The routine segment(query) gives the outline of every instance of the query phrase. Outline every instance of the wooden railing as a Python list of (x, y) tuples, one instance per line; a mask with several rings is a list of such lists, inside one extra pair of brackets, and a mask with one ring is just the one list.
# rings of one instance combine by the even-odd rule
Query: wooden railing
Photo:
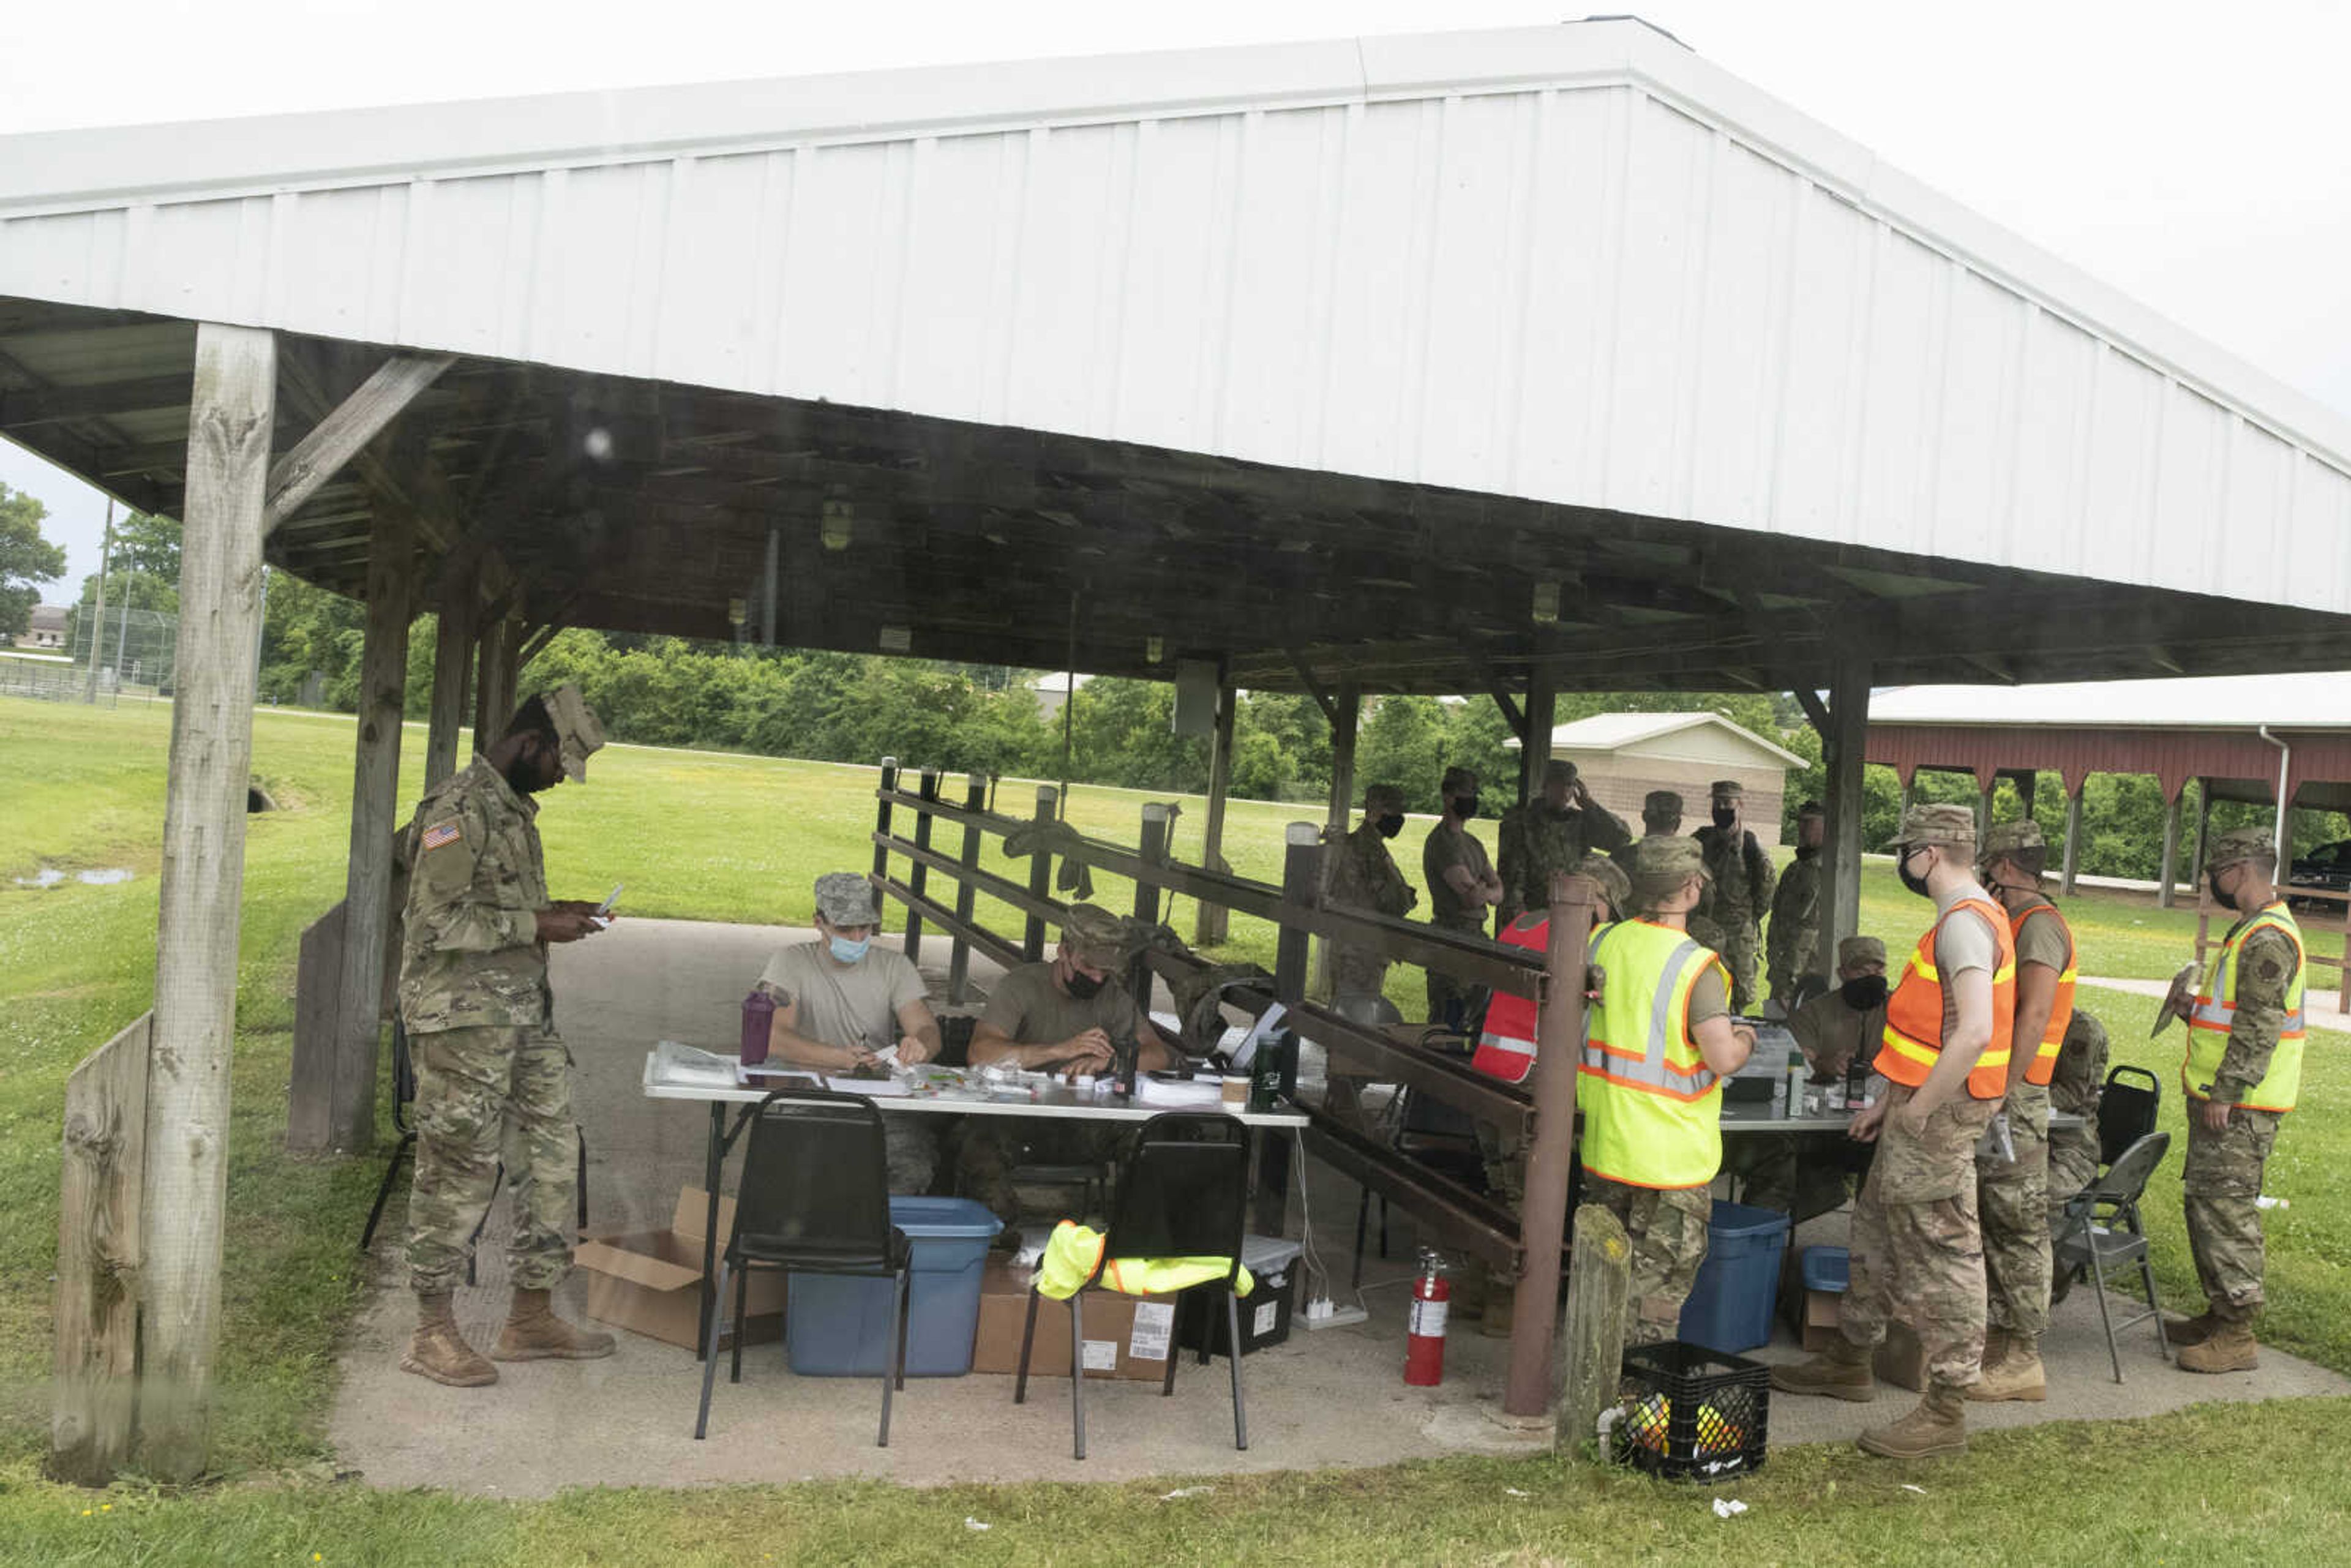
[(150, 1011), (85, 1059), (70, 1074), (66, 1089), (54, 1342), (54, 1386), (49, 1470), (57, 1479), (90, 1486), (107, 1485), (129, 1455), (133, 1435), (141, 1254), (141, 1204), (145, 1166), (147, 1085), (152, 1015)]

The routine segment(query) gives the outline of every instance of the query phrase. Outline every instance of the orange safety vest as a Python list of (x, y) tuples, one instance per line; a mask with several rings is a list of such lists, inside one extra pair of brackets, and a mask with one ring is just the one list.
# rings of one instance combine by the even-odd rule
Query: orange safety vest
[(1886, 1023), (1875, 1068), (1890, 1081), (1915, 1089), (1925, 1082), (1940, 1051), (1945, 1013), (1945, 992), (1934, 956), (1941, 924), (1961, 909), (1973, 909), (1984, 916), (1994, 932), (1997, 952), (1993, 981), (1991, 1039), (1967, 1077), (1968, 1092), (1978, 1100), (2003, 1099), (2014, 1025), (2015, 957), (2013, 935), (2005, 913), (1987, 898), (1973, 897), (1957, 902), (1920, 939), (1886, 1004)]
[[(1536, 999), (1498, 990), (1492, 994), (1470, 1065), (1478, 1071), (1507, 1082), (1523, 1083), (1532, 1070), (1537, 1048), (1539, 1007)], [(1505, 925), (1498, 939), (1502, 944), (1542, 953), (1548, 951), (1549, 922), (1547, 918), (1521, 932), (1513, 922)]]
[(2077, 977), (2077, 953), (2069, 925), (2053, 905), (2042, 903), (2011, 918), (2012, 935), (2021, 938), (2026, 920), (2044, 914), (2056, 921), (2066, 940), (2066, 960), (2058, 975), (2052, 1009), (2043, 1034), (2025, 1071), (2026, 1082), (2045, 1088), (2051, 1082), (2073, 1013)]

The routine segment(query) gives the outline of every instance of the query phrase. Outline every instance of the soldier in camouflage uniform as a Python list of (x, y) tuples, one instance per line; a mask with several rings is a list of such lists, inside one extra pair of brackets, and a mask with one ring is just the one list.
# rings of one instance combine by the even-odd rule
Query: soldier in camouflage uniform
[(612, 1336), (575, 1328), (551, 1313), (549, 1294), (570, 1269), (577, 1129), (571, 1114), (569, 1053), (553, 1028), (546, 946), (581, 939), (607, 924), (589, 903), (549, 900), (533, 797), (569, 778), (584, 781), (585, 758), (604, 743), (601, 727), (574, 686), (527, 701), (499, 741), (424, 797), (405, 835), (402, 858), (410, 869), (398, 998), (415, 1061), (417, 1143), (410, 1206), (409, 1262), (420, 1322), (402, 1368), (455, 1387), (494, 1384), (497, 1372), (465, 1342), (453, 1316), (453, 1292), (465, 1273), (470, 1235), (490, 1201), (500, 1160), (507, 1159), (515, 1223), (507, 1251), (514, 1299), (491, 1357), (501, 1361), (609, 1356)]
[(1696, 831), (1709, 877), (1708, 895), (1698, 913), (1718, 925), (1724, 939), (1719, 949), (1733, 979), (1733, 1014), (1746, 1014), (1753, 1005), (1761, 918), (1771, 906), (1777, 878), (1771, 858), (1741, 820), (1745, 787), (1736, 779), (1723, 779), (1710, 786), (1712, 822)]
[(1546, 762), (1541, 796), (1505, 813), (1499, 829), (1499, 872), (1505, 893), (1499, 918), (1506, 923), (1523, 911), (1547, 904), (1552, 874), (1573, 870), (1589, 853), (1616, 851), (1632, 841), (1626, 824), (1593, 800), (1571, 760), (1554, 757)]
[(1827, 967), (1820, 948), (1819, 902), (1824, 866), (1821, 852), (1824, 842), (1825, 812), (1817, 801), (1806, 801), (1798, 810), (1795, 857), (1779, 881), (1771, 901), (1767, 937), (1767, 977), (1771, 998), (1784, 1010), (1792, 1010), (1800, 1001), (1795, 993), (1800, 982), (1821, 974)]
[(2273, 847), (2262, 829), (2240, 829), (2219, 835), (2208, 855), (2204, 874), (2214, 901), (2239, 913), (2190, 1015), (2182, 1084), (2188, 1102), (2188, 1138), (2182, 1187), (2190, 1250), (2209, 1304), (2205, 1313), (2165, 1327), (2183, 1370), (2214, 1374), (2258, 1366), (2253, 1323), (2264, 1302), (2265, 1244), (2258, 1204), (2267, 1160), (2284, 1114), (2296, 1102), (2304, 1042), (2304, 949), (2298, 930), (2274, 884), (2277, 864)]
[(2095, 1180), (2101, 1150), (2097, 1114), (2107, 1066), (2108, 1040), (2099, 1019), (2077, 1007), (2070, 1022), (2048, 1092), (2052, 1111), (2083, 1117), (2081, 1128), (2052, 1128), (2048, 1140), (2048, 1219), (2053, 1234), (2062, 1221), (2065, 1202)]
[[(1458, 766), (1447, 768), (1439, 786), (1444, 812), (1423, 841), (1424, 881), (1430, 896), (1430, 925), (1458, 934), (1483, 936), (1489, 935), (1489, 910), (1504, 897), (1503, 884), (1480, 841), (1468, 829), (1479, 806), (1479, 778), (1474, 770)], [(1426, 973), (1427, 1019), (1432, 1023), (1448, 1023), (1447, 1013), (1467, 1001), (1468, 988), (1450, 976), (1431, 969)]]
[(1930, 999), (1939, 993), (1943, 1023), (1931, 1047), (1932, 1066), (1916, 1087), (1878, 1077), (1878, 1097), (1855, 1117), (1850, 1135), (1878, 1147), (1854, 1211), (1850, 1241), (1851, 1286), (1843, 1302), (1839, 1336), (1824, 1354), (1771, 1369), (1772, 1386), (1785, 1392), (1864, 1401), (1875, 1398), (1872, 1354), (1896, 1310), (1914, 1326), (1927, 1354), (1928, 1384), (1918, 1407), (1898, 1421), (1863, 1431), (1857, 1446), (1882, 1458), (1918, 1458), (1965, 1451), (1966, 1388), (1978, 1380), (1986, 1312), (1985, 1278), (1976, 1202), (1974, 1152), (2001, 1102), (1979, 1096), (1968, 1080), (1994, 1034), (1995, 977), (2013, 948), (2005, 925), (1981, 906), (1991, 901), (1972, 875), (1976, 832), (1972, 811), (1956, 805), (1916, 805), (1905, 813), (1894, 848), (1905, 884), (1934, 900), (1933, 977), (1908, 963), (1890, 1008), (1898, 1008), (1902, 986), (1922, 985)]
[[(1365, 790), (1362, 823), (1327, 850), (1326, 897), (1329, 902), (1353, 906), (1399, 918), (1417, 904), (1418, 893), (1405, 881), (1387, 846), (1405, 822), (1402, 790), (1394, 785), (1372, 785)], [(1375, 950), (1333, 943), (1330, 964), (1334, 993), (1381, 996), (1390, 961)]]
[[(1643, 811), (1644, 838), (1612, 850), (1610, 856), (1628, 877), (1633, 873), (1638, 845), (1649, 838), (1679, 838), (1684, 804), (1678, 792), (1655, 789), (1645, 797)], [(1690, 911), (1686, 918), (1685, 930), (1691, 938), (1720, 954), (1725, 951), (1727, 939), (1721, 926), (1700, 910)]]

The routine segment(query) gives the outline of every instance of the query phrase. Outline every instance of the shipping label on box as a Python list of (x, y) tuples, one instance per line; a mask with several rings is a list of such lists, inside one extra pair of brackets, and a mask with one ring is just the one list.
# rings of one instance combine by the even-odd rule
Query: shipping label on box
[(1128, 1354), (1134, 1360), (1164, 1363), (1169, 1355), (1174, 1329), (1175, 1305), (1172, 1301), (1141, 1301), (1134, 1306), (1133, 1327), (1128, 1344)]
[[(1084, 1292), (1082, 1364), (1088, 1376), (1156, 1381), (1164, 1377), (1172, 1346), (1175, 1302), (1168, 1297), (1134, 1297), (1100, 1290)], [(1031, 1272), (1014, 1268), (1008, 1260), (991, 1258), (983, 1274), (972, 1372), (1008, 1375), (1017, 1373), (1029, 1306)], [(1040, 1297), (1029, 1368), (1031, 1376), (1066, 1377), (1071, 1374), (1070, 1302)]]

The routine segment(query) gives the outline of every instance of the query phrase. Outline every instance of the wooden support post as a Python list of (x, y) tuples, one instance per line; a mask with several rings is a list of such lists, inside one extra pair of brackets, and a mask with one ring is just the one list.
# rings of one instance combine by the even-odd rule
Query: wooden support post
[[(1530, 670), (1524, 708), (1525, 730), (1521, 747), (1519, 799), (1522, 804), (1541, 795), (1545, 769), (1552, 755), (1552, 740), (1556, 711), (1555, 677), (1550, 665), (1539, 665)], [(1510, 894), (1514, 903), (1518, 894)]]
[(219, 1331), (222, 1249), (242, 886), (262, 567), (262, 514), (274, 419), (277, 344), (271, 331), (204, 323), (197, 330), (183, 522), (179, 636), (159, 904), (155, 1007), (147, 1093), (147, 1159), (141, 1215), (141, 1378), (138, 1437), (144, 1468), (164, 1480), (192, 1481), (207, 1468), (211, 1382)]
[(474, 748), (478, 752), (485, 752), (503, 736), (517, 705), (513, 698), (514, 628), (510, 618), (502, 612), (485, 616), (478, 625), (474, 730)]
[(1978, 843), (1982, 842), (1994, 821), (1994, 802), (1998, 780), (1996, 773), (1990, 784), (1980, 784), (1976, 816)]
[(1839, 942), (1858, 933), (1858, 898), (1863, 845), (1862, 821), (1865, 807), (1865, 766), (1869, 695), (1869, 665), (1864, 658), (1841, 656), (1833, 671), (1829, 727), (1824, 735), (1826, 873), (1823, 880), (1819, 915), (1820, 939), (1813, 951), (1822, 972), (1832, 971)]
[[(1326, 835), (1333, 842), (1347, 831), (1354, 790), (1354, 766), (1361, 706), (1361, 685), (1348, 680), (1338, 686), (1332, 718), (1333, 767), (1326, 816)], [(1327, 939), (1316, 942), (1310, 992), (1320, 998), (1332, 995), (1331, 977), (1332, 945)], [(1328, 895), (1328, 874), (1335, 857), (1325, 855), (1317, 900)]]
[[(909, 905), (904, 927), (904, 952), (909, 961), (918, 964), (922, 932), (921, 919), (914, 905)], [(938, 800), (940, 771), (936, 767), (925, 766), (919, 772), (918, 793), (926, 803)], [(935, 819), (928, 810), (917, 812), (914, 827), (914, 841), (918, 848), (927, 850), (931, 845)], [(926, 895), (928, 867), (917, 860), (910, 868), (908, 884), (917, 895)]]
[(1573, 1250), (1569, 1260), (1564, 1326), (1561, 1343), (1562, 1394), (1554, 1432), (1554, 1448), (1573, 1456), (1581, 1452), (1581, 1444), (1594, 1436), (1600, 1413), (1617, 1403), (1629, 1313), (1631, 1246), (1621, 1221), (1604, 1207), (1586, 1203), (1575, 1212)]
[(2027, 768), (2012, 775), (2021, 804), (2022, 816), (2028, 820), (2033, 816), (2037, 786), (2037, 770)]
[(2196, 836), (2194, 863), (2189, 867), (2190, 881), (2201, 883), (2208, 852), (2212, 802), (2211, 781), (2207, 777), (2197, 779), (2199, 800)]
[(49, 1472), (55, 1479), (87, 1486), (104, 1486), (129, 1457), (135, 1407), (141, 1224), (152, 1015), (151, 1011), (76, 1066), (66, 1086), (54, 1339), (54, 1377)]
[[(949, 1004), (961, 1005), (968, 994), (969, 943), (960, 931), (970, 927), (975, 916), (977, 892), (971, 874), (978, 866), (983, 832), (976, 824), (967, 822), (959, 861), (966, 873), (959, 878), (955, 908), (959, 928), (951, 946), (947, 995)], [(986, 809), (987, 783), (986, 775), (975, 771), (967, 777), (965, 808), (975, 814)]]
[[(460, 745), (460, 728), (466, 716), (473, 657), (472, 612), (475, 604), (470, 576), (465, 582), (450, 582), (443, 591), (436, 626), (434, 682), (423, 782), (427, 791), (456, 771)], [(478, 750), (488, 744), (477, 733), (475, 744)]]
[[(885, 795), (898, 787), (900, 766), (896, 757), (885, 757), (881, 759), (878, 780), (878, 790)], [(889, 851), (877, 842), (872, 852), (871, 875), (877, 887), (889, 875)], [(877, 801), (875, 832), (886, 835), (892, 833), (893, 804), (886, 798)]]
[(2158, 883), (2158, 907), (2171, 908), (2175, 904), (2179, 852), (2184, 803), (2184, 787), (2180, 793), (2173, 795), (2167, 806)]
[(1900, 785), (1897, 802), (1897, 820), (1907, 816), (1914, 800), (1914, 783), (1912, 779), (1904, 779)]
[(413, 530), (404, 511), (379, 507), (371, 545), (357, 729), (336, 1047), (328, 1115), (329, 1147), (355, 1153), (370, 1149), (374, 1137), (379, 1037), (382, 1020), (385, 962), (392, 915), (391, 901), (396, 834), (401, 827), (398, 786), (413, 577)]
[[(1288, 823), (1285, 832), (1285, 852), (1282, 889), (1285, 901), (1307, 909), (1318, 907), (1322, 861), (1320, 826), (1308, 821)], [(1308, 931), (1286, 923), (1280, 927), (1277, 940), (1274, 988), (1277, 998), (1285, 1007), (1294, 1009), (1305, 999), (1308, 973)]]
[(1562, 873), (1552, 876), (1547, 966), (1538, 1019), (1538, 1049), (1533, 1075), (1535, 1113), (1521, 1218), (1523, 1268), (1517, 1285), (1504, 1401), (1505, 1415), (1537, 1418), (1552, 1412), (1554, 1321), (1574, 1137), (1576, 1082), (1585, 1024), (1585, 972), (1596, 889), (1591, 880)]
[[(1053, 857), (1041, 848), (1030, 860), (1029, 887), (1031, 895), (1040, 899), (1050, 897)], [(1043, 959), (1047, 925), (1042, 916), (1032, 912), (1026, 918), (1022, 947), (1024, 961), (1034, 963)], [(1060, 793), (1053, 785), (1039, 785), (1036, 794), (1036, 821), (1042, 822), (1055, 820)]]
[[(1168, 862), (1173, 806), (1163, 802), (1146, 802), (1143, 805), (1138, 859), (1150, 865), (1164, 865)], [(1155, 928), (1160, 922), (1161, 891), (1151, 883), (1136, 880), (1133, 919), (1144, 929)], [(1150, 1009), (1154, 975), (1145, 953), (1138, 953), (1130, 962), (1126, 977), (1128, 990), (1146, 1011)]]
[[(1213, 873), (1228, 870), (1221, 851), (1231, 766), (1238, 695), (1231, 685), (1220, 683), (1211, 755), (1209, 786), (1200, 865)], [(1194, 945), (1206, 946), (1225, 943), (1228, 933), (1228, 910), (1205, 899), (1198, 901)]]
[(2083, 795), (2087, 775), (2080, 779), (2070, 779), (2065, 817), (2064, 838), (2062, 855), (2061, 894), (2070, 896), (2074, 893), (2078, 867), (2081, 829)]

